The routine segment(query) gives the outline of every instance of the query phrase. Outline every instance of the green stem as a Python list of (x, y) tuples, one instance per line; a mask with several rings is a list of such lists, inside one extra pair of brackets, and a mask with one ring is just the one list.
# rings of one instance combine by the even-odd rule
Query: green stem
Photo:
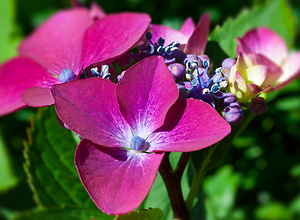
[[(229, 135), (225, 138), (214, 145), (208, 148), (208, 153), (202, 163), (198, 171), (195, 175), (192, 183), (190, 191), (186, 200), (186, 205), (189, 211), (190, 212), (191, 212), (193, 205), (194, 199), (196, 198), (198, 191), (199, 190), (203, 179), (207, 171), (213, 167), (210, 163), (212, 158), (212, 157), (216, 151), (217, 147), (220, 145), (225, 149), (222, 155), (218, 159), (220, 160), (227, 150), (231, 144), (233, 139), (241, 133), (248, 125), (253, 119), (255, 115), (249, 111), (245, 111), (247, 112), (244, 112), (244, 118), (241, 124), (238, 125), (233, 127), (232, 130), (231, 134)], [(216, 165), (216, 162), (214, 161), (215, 163), (212, 165)]]
[(193, 204), (193, 202), (197, 194), (205, 174), (205, 169), (210, 160), (210, 159), (218, 144), (216, 144), (209, 148), (209, 152), (202, 164), (199, 170), (193, 180), (190, 191), (186, 200), (186, 205), (189, 211), (190, 212), (191, 212)]

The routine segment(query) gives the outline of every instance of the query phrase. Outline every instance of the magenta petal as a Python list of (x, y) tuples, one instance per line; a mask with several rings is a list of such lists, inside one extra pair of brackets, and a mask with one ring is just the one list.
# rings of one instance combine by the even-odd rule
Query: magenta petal
[(51, 94), (50, 88), (43, 88), (37, 87), (34, 87), (26, 89), (22, 95), (22, 99), (25, 104), (32, 107), (39, 107), (48, 106), (54, 104), (54, 100)]
[(191, 17), (187, 18), (189, 19), (186, 19), (181, 28), (180, 31), (182, 33), (189, 37), (191, 36), (195, 28), (195, 25)]
[(132, 136), (129, 125), (127, 123), (124, 119), (119, 109), (115, 93), (116, 84), (112, 83), (108, 80), (100, 78), (88, 78), (90, 79), (78, 80), (58, 85), (54, 85), (52, 88), (52, 92), (55, 102), (56, 111), (58, 115), (67, 126), (73, 131), (85, 138), (91, 140), (95, 143), (105, 146), (118, 147), (130, 147), (125, 145), (125, 143), (129, 143)]
[(277, 84), (279, 84), (273, 89), (276, 90), (277, 90), (281, 88), (290, 82), (298, 77), (299, 77), (300, 73), (300, 52), (298, 52), (294, 54), (287, 58), (286, 62), (283, 65), (282, 70), (283, 68), (283, 73), (276, 83)]
[[(262, 54), (272, 61), (278, 65), (281, 65), (283, 60), (287, 55), (287, 49), (285, 43), (281, 37), (277, 34), (271, 30), (263, 27), (248, 31), (240, 40), (238, 43), (237, 52), (243, 52), (244, 49), (247, 48), (246, 53)], [(247, 50), (249, 49), (250, 51)]]
[(20, 54), (29, 57), (33, 59), (45, 67), (51, 72), (59, 76), (62, 70), (67, 68), (71, 70), (77, 75), (81, 67), (80, 64), (80, 60), (82, 41), (85, 30), (92, 24), (92, 19), (88, 10), (81, 8), (74, 8), (76, 9), (62, 11), (55, 14), (38, 28), (33, 34), (23, 41), (19, 48)]
[(76, 150), (75, 157), (75, 163), (81, 180), (88, 193), (99, 209), (108, 214), (114, 215), (119, 214), (124, 214), (132, 211), (140, 205), (148, 193), (155, 179), (160, 164), (164, 154), (159, 154), (133, 153), (121, 148), (108, 148), (93, 144), (87, 140), (83, 140), (79, 144)]
[(23, 102), (21, 97), (23, 92), (27, 89), (35, 86), (40, 87), (49, 87), (55, 83), (59, 83), (60, 81), (49, 73), (41, 66), (32, 60), (28, 58), (22, 57), (17, 57), (3, 64), (0, 68), (0, 78), (1, 76), (0, 85), (0, 116), (4, 115), (20, 109), (26, 107), (26, 104)]
[(209, 146), (219, 141), (231, 132), (231, 127), (219, 114), (215, 109), (208, 104), (200, 100), (190, 99), (185, 100), (179, 100), (172, 106), (167, 114), (165, 122), (163, 126), (155, 131), (149, 138), (150, 147), (149, 151), (185, 152), (199, 150)]
[(122, 80), (118, 85), (116, 90), (117, 98), (122, 114), (131, 127), (134, 134), (145, 138), (155, 130), (160, 127), (163, 123), (167, 112), (177, 99), (178, 97), (178, 89), (170, 72), (166, 66), (163, 57), (159, 56), (152, 56), (142, 60), (127, 70)]
[(96, 22), (86, 31), (83, 42), (81, 63), (84, 67), (88, 67), (92, 64), (101, 62), (102, 63), (108, 64), (123, 54), (134, 46), (145, 32), (147, 28), (150, 23), (150, 18), (147, 14), (129, 13), (121, 13), (119, 14), (109, 15)]
[(152, 24), (150, 27), (152, 31), (151, 30), (152, 35), (152, 39), (150, 40), (154, 43), (157, 42), (160, 37), (162, 37), (165, 41), (164, 46), (168, 45), (174, 42), (178, 42), (181, 44), (186, 44), (188, 40), (188, 36), (177, 30), (162, 25), (158, 25)]
[(202, 15), (198, 23), (198, 24), (193, 33), (190, 37), (185, 48), (185, 53), (188, 54), (194, 54), (199, 55), (204, 53), (208, 37), (210, 25), (210, 15), (207, 13), (206, 13)]

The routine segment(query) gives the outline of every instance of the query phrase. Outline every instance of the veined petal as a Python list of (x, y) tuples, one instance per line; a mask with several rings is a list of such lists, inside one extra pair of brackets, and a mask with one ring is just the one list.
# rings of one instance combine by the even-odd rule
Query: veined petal
[(84, 36), (82, 49), (81, 66), (83, 65), (86, 68), (92, 64), (96, 64), (103, 63), (108, 64), (119, 57), (125, 53), (134, 46), (145, 32), (150, 23), (150, 18), (147, 14), (129, 13), (122, 13), (118, 14), (113, 14), (109, 15), (94, 23), (86, 32)]
[(162, 37), (165, 41), (164, 45), (168, 45), (174, 42), (178, 42), (182, 45), (187, 43), (189, 37), (181, 32), (177, 30), (162, 25), (152, 24), (150, 27), (152, 35), (152, 39), (150, 40), (154, 43), (157, 42), (160, 37)]
[(145, 138), (164, 123), (165, 116), (170, 107), (173, 105), (178, 98), (178, 89), (170, 72), (166, 66), (163, 57), (159, 56), (152, 56), (142, 60), (127, 70), (122, 80), (118, 85), (116, 90), (117, 98), (121, 111), (125, 119), (129, 123), (134, 134), (139, 136)]
[(28, 88), (34, 87), (34, 86), (47, 88), (48, 87), (55, 83), (59, 83), (60, 81), (49, 73), (41, 66), (32, 60), (28, 58), (22, 57), (16, 57), (3, 64), (0, 68), (0, 78), (1, 76), (0, 85), (0, 116), (7, 114), (25, 107), (27, 105), (23, 102), (21, 97), (23, 92)]
[(290, 55), (287, 59), (283, 65), (282, 70), (283, 68), (283, 73), (276, 83), (277, 85), (274, 89), (273, 91), (281, 88), (287, 84), (291, 81), (298, 77), (299, 77), (300, 73), (300, 52), (297, 52), (297, 53)]
[(54, 104), (54, 100), (52, 96), (50, 88), (32, 87), (25, 90), (22, 95), (22, 101), (27, 105), (33, 107), (39, 107), (48, 106)]
[(195, 28), (195, 25), (191, 17), (187, 18), (189, 19), (186, 19), (182, 26), (181, 25), (180, 32), (188, 36), (189, 37), (191, 36)]
[(158, 129), (149, 137), (148, 141), (150, 145), (149, 151), (166, 151), (185, 152), (199, 150), (209, 146), (219, 141), (231, 132), (231, 127), (218, 113), (212, 106), (200, 100), (192, 99), (178, 100), (170, 109), (168, 112), (163, 126)]
[(61, 120), (73, 131), (80, 135), (84, 138), (90, 140), (95, 143), (105, 146), (114, 147), (128, 147), (132, 136), (130, 128), (128, 124), (124, 119), (119, 109), (115, 93), (116, 84), (112, 83), (108, 80), (100, 78), (88, 78), (90, 79), (78, 80), (58, 85), (54, 85), (52, 88), (52, 92), (55, 102), (56, 111)]
[(159, 154), (133, 153), (124, 149), (118, 148), (109, 148), (93, 144), (86, 140), (84, 140), (79, 143), (75, 153), (75, 163), (81, 180), (88, 193), (99, 209), (108, 214), (114, 215), (119, 214), (124, 214), (132, 211), (140, 205), (148, 193), (154, 181), (164, 154)]
[(277, 34), (271, 30), (263, 27), (262, 27), (255, 29), (248, 32), (241, 38), (237, 48), (238, 53), (240, 50), (240, 43), (241, 43), (247, 46), (251, 53), (258, 54), (262, 54), (275, 63), (280, 66), (287, 55), (287, 50), (286, 45), (282, 38)]
[(207, 13), (206, 13), (202, 15), (193, 33), (190, 37), (184, 50), (185, 53), (188, 54), (194, 54), (199, 55), (204, 53), (208, 37), (210, 24), (210, 15)]
[(80, 64), (80, 60), (83, 36), (85, 31), (93, 22), (92, 18), (88, 10), (83, 8), (73, 8), (75, 9), (61, 11), (55, 14), (38, 28), (37, 30), (21, 43), (19, 50), (20, 54), (29, 57), (33, 59), (50, 71), (50, 72), (59, 76), (62, 70), (67, 68), (71, 70), (77, 75), (81, 67)]

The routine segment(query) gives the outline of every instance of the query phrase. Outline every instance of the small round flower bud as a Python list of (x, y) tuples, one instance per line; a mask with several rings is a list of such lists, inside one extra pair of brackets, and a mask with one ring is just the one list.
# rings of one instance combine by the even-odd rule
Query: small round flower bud
[(222, 100), (222, 104), (225, 108), (226, 107), (232, 104), (237, 103), (238, 105), (237, 97), (233, 94), (229, 92), (224, 93), (226, 94), (226, 97)]
[(200, 66), (204, 68), (208, 67), (209, 71), (213, 66), (213, 63), (207, 55), (203, 54), (202, 54), (198, 56), (201, 61), (201, 65)]
[(235, 65), (236, 61), (236, 60), (231, 58), (227, 58), (223, 60), (222, 65), (224, 73), (225, 74), (226, 72), (230, 72), (232, 66)]
[(185, 66), (179, 63), (173, 63), (168, 66), (168, 68), (172, 74), (172, 75), (175, 81), (176, 80), (180, 80), (185, 76), (186, 72)]
[(251, 102), (249, 106), (250, 111), (254, 113), (255, 115), (259, 115), (267, 111), (268, 108), (264, 98), (260, 97), (255, 97), (251, 99)]
[(239, 104), (234, 103), (226, 107), (223, 112), (225, 120), (230, 123), (234, 125), (236, 125), (240, 123), (242, 121), (243, 117), (243, 112)]
[(194, 69), (198, 67), (200, 65), (201, 67), (201, 61), (197, 55), (192, 54), (188, 54), (184, 60), (184, 63), (186, 67), (186, 69)]
[(60, 77), (60, 81), (63, 83), (68, 82), (74, 80), (76, 76), (75, 75), (72, 71), (73, 70), (67, 69), (65, 69), (61, 72)]

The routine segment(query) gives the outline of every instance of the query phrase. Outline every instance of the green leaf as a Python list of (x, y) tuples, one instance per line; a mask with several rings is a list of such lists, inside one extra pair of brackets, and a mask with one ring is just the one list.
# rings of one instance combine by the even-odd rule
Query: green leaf
[(16, 217), (11, 219), (12, 220), (42, 220), (40, 219), (47, 220), (51, 220), (55, 219), (60, 220), (112, 220), (114, 216), (105, 215), (98, 210), (94, 209), (75, 208), (71, 208), (57, 209), (53, 208), (53, 209), (42, 210), (32, 211), (22, 213)]
[(203, 183), (203, 190), (206, 196), (206, 201), (205, 199), (206, 204), (208, 219), (227, 219), (231, 209), (233, 208), (236, 194), (239, 183), (239, 178), (238, 174), (234, 173), (232, 166), (226, 165), (220, 169), (213, 175), (206, 178)]
[(26, 160), (24, 167), (28, 177), (30, 185), (35, 195), (37, 202), (44, 207), (50, 207), (77, 206), (90, 207), (94, 208), (95, 206), (85, 190), (79, 179), (74, 163), (74, 154), (77, 144), (74, 139), (71, 131), (61, 127), (57, 121), (57, 116), (53, 106), (39, 109), (37, 116), (33, 121), (30, 129), (28, 129), (28, 137), (29, 141), (25, 144), (25, 149), (24, 153)]
[[(2, 132), (1, 132), (0, 133), (0, 177), (1, 175), (0, 182), (0, 192), (4, 191), (16, 185), (18, 181), (18, 179), (13, 172), (10, 159), (7, 153), (6, 147), (2, 137)], [(0, 126), (0, 132), (1, 130), (1, 128)]]
[[(255, 115), (248, 110), (244, 110), (243, 120), (239, 125), (235, 125), (231, 126), (232, 128), (231, 133), (223, 139), (214, 145), (204, 149), (197, 151), (193, 152), (192, 156), (191, 157), (193, 165), (196, 171), (198, 171), (202, 165), (203, 167), (204, 165), (204, 170), (207, 171), (216, 166), (223, 157), (231, 145), (234, 138), (244, 131), (244, 130), (253, 119)], [(205, 159), (209, 156), (209, 162)], [(206, 161), (207, 161), (207, 164), (202, 164)]]
[(18, 44), (19, 44), (21, 38), (17, 32), (16, 34), (16, 26), (14, 22), (15, 12), (15, 4), (14, 0), (7, 0), (3, 1), (0, 1), (0, 21), (1, 25), (0, 38), (1, 45), (0, 43), (0, 63), (1, 63), (5, 60), (15, 55), (16, 55), (17, 51), (16, 49)]
[(294, 218), (292, 218), (292, 214), (289, 210), (283, 203), (279, 202), (271, 202), (257, 208), (255, 212), (256, 219), (261, 220), (269, 219), (272, 220), (280, 219), (281, 220), (289, 220)]
[(150, 209), (145, 209), (137, 211), (134, 211), (124, 215), (120, 215), (115, 218), (114, 220), (160, 220), (163, 216), (164, 215), (162, 210), (158, 208), (148, 208)]
[(218, 26), (216, 27), (210, 36), (210, 40), (215, 41), (219, 43), (221, 47), (228, 56), (232, 58), (236, 57), (236, 48), (237, 44), (236, 37), (241, 37), (249, 30), (261, 26), (269, 27), (279, 34), (286, 42), (291, 49), (296, 32), (296, 23), (291, 11), (286, 0), (273, 0), (268, 2), (268, 3), (261, 7), (255, 7), (250, 10), (245, 10), (240, 13), (235, 19), (229, 19), (224, 23), (222, 27)]

